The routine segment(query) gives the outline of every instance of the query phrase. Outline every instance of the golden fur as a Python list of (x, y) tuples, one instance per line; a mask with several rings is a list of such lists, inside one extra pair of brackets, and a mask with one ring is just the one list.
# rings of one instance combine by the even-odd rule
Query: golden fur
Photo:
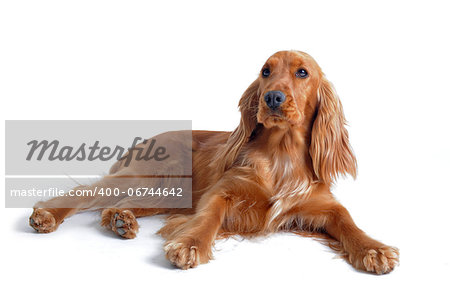
[[(330, 191), (332, 184), (339, 175), (349, 174), (356, 177), (356, 161), (349, 143), (342, 106), (331, 84), (325, 77), (317, 63), (308, 54), (296, 51), (282, 51), (271, 56), (262, 68), (270, 70), (270, 76), (264, 77), (260, 74), (244, 93), (239, 103), (241, 118), (239, 126), (232, 132), (192, 131), (192, 168), (193, 209), (150, 209), (146, 208), (124, 209), (118, 204), (102, 211), (102, 225), (111, 227), (113, 231), (125, 238), (134, 238), (138, 228), (136, 217), (165, 213), (170, 214), (165, 225), (159, 232), (167, 241), (164, 247), (167, 258), (176, 266), (187, 269), (209, 261), (213, 255), (211, 249), (216, 238), (223, 235), (238, 234), (247, 236), (262, 235), (282, 230), (297, 232), (310, 231), (326, 235), (356, 269), (381, 274), (390, 272), (397, 265), (399, 254), (398, 249), (387, 246), (369, 237), (355, 225), (346, 209), (337, 202)], [(47, 202), (37, 203), (29, 223), (39, 232), (53, 232), (65, 218), (81, 210), (91, 209), (95, 206), (87, 199), (76, 208), (51, 208)], [(271, 110), (264, 101), (263, 94), (274, 90), (284, 92), (286, 99), (278, 111)], [(111, 170), (111, 174), (134, 174), (117, 163)], [(295, 74), (300, 67), (308, 72), (307, 78), (300, 78)], [(125, 224), (120, 228), (116, 228), (118, 219)], [(109, 185), (105, 178), (100, 184)]]

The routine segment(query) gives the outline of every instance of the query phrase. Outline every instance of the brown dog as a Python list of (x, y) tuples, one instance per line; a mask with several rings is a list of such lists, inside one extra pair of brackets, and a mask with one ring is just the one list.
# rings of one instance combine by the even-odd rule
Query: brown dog
[[(258, 78), (251, 84), (242, 97), (239, 104), (242, 116), (239, 126), (232, 132), (192, 131), (192, 138), (192, 209), (134, 208), (121, 208), (121, 203), (115, 203), (113, 208), (104, 209), (102, 213), (102, 225), (109, 226), (121, 237), (134, 238), (138, 229), (136, 217), (165, 213), (172, 214), (159, 232), (167, 241), (164, 247), (168, 259), (178, 267), (185, 269), (194, 267), (211, 259), (211, 248), (216, 237), (226, 234), (259, 235), (280, 231), (317, 231), (335, 240), (344, 256), (357, 269), (381, 274), (391, 272), (398, 262), (399, 250), (372, 239), (356, 226), (346, 209), (335, 200), (330, 189), (337, 176), (348, 174), (356, 176), (356, 161), (349, 144), (342, 106), (331, 84), (325, 77), (317, 63), (307, 54), (296, 51), (282, 51), (271, 56), (264, 65)], [(88, 200), (82, 201), (73, 208), (56, 208), (48, 202), (69, 200), (65, 198), (58, 198), (51, 201), (37, 203), (29, 223), (39, 232), (53, 232), (65, 218), (81, 210), (94, 209), (95, 204)], [(152, 168), (134, 162), (126, 168), (118, 162), (111, 170), (112, 175), (132, 174), (140, 168)], [(108, 186), (108, 179), (103, 179), (95, 186)], [(90, 189), (94, 186), (84, 186), (79, 188)]]

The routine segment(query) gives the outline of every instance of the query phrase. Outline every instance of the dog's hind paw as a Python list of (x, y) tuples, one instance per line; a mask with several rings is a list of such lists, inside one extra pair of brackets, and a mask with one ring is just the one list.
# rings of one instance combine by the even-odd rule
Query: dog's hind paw
[(111, 228), (116, 234), (124, 238), (130, 239), (135, 238), (139, 227), (136, 219), (134, 215), (131, 211), (127, 210), (121, 210), (113, 208), (105, 209), (102, 213), (102, 226), (107, 226)]
[(58, 226), (57, 222), (55, 218), (50, 212), (45, 210), (46, 209), (38, 208), (33, 210), (33, 212), (29, 219), (29, 222), (30, 226), (40, 233), (48, 233), (52, 232), (56, 230)]

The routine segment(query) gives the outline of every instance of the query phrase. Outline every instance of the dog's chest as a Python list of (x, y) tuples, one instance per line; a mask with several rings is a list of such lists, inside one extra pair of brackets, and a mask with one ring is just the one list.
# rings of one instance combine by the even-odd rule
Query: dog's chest
[(266, 156), (268, 157), (261, 157), (255, 160), (255, 169), (257, 172), (259, 177), (264, 181), (272, 196), (282, 193), (290, 193), (290, 191), (295, 192), (302, 178), (301, 165), (288, 156), (278, 156), (272, 157)]
[(280, 157), (274, 160), (267, 158), (259, 162), (260, 166), (259, 167), (267, 183), (267, 186), (270, 190), (271, 197), (269, 198), (270, 204), (270, 208), (267, 214), (267, 224), (277, 226), (278, 218), (281, 217), (304, 199), (308, 197), (311, 191), (311, 185), (312, 183), (310, 177), (302, 171), (304, 166), (299, 165), (299, 162), (294, 161), (288, 157)]

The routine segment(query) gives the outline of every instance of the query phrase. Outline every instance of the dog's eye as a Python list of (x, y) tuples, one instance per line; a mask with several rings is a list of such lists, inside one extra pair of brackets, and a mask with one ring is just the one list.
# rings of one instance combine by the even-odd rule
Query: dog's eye
[(299, 69), (296, 73), (296, 77), (301, 78), (306, 78), (308, 75), (307, 71), (304, 69)]
[(270, 74), (270, 69), (268, 68), (264, 68), (262, 71), (262, 77), (268, 77)]

